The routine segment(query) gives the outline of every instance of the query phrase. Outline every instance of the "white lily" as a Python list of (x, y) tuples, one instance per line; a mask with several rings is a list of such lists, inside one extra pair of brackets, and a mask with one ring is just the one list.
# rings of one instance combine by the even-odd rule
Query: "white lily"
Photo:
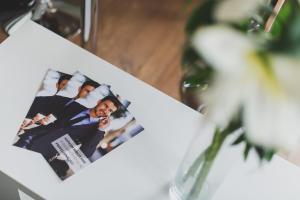
[(276, 55), (268, 55), (269, 64), (267, 64), (258, 56), (255, 44), (250, 38), (243, 34), (228, 27), (219, 25), (199, 29), (195, 34), (192, 41), (196, 49), (203, 57), (214, 68), (215, 72), (213, 83), (208, 91), (203, 96), (204, 100), (208, 106), (208, 113), (207, 118), (212, 121), (218, 126), (222, 128), (226, 126), (242, 106), (243, 110), (243, 123), (248, 139), (258, 145), (263, 145), (264, 147), (287, 150), (292, 150), (296, 148), (300, 140), (300, 128), (298, 128), (300, 121), (300, 97), (299, 93), (300, 85), (300, 63), (297, 59)]
[(262, 1), (267, 1), (265, 0), (221, 0), (217, 5), (214, 14), (215, 19), (220, 22), (238, 22), (244, 19), (251, 17), (256, 9), (261, 5)]

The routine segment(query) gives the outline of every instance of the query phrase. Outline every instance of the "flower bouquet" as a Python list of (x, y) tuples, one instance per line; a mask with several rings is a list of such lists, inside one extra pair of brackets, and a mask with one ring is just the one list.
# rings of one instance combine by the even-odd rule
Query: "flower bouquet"
[[(275, 1), (263, 0), (206, 0), (196, 7), (189, 20), (186, 27), (187, 39), (183, 55), (183, 64), (185, 68), (195, 71), (194, 75), (199, 84), (205, 85), (201, 98), (206, 107), (205, 122), (214, 124), (213, 133), (210, 145), (200, 151), (195, 140), (186, 156), (189, 157), (189, 162), (183, 161), (170, 190), (171, 198), (180, 200), (210, 199), (209, 195), (204, 195), (206, 189), (205, 184), (207, 177), (211, 172), (215, 160), (219, 155), (220, 150), (228, 138), (231, 138), (230, 145), (243, 145), (243, 155), (246, 160), (251, 151), (255, 151), (261, 161), (270, 161), (275, 153), (279, 151), (293, 151), (300, 143), (300, 131), (297, 127), (300, 121), (300, 37), (300, 5), (298, 0), (279, 0)], [(189, 155), (194, 154), (193, 158)]]

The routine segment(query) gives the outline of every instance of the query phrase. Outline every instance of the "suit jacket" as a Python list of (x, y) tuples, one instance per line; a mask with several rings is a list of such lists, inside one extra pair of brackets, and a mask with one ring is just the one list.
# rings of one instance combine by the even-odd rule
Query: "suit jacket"
[(32, 144), (30, 148), (31, 150), (42, 154), (47, 160), (53, 157), (57, 154), (57, 152), (51, 143), (66, 134), (68, 134), (73, 139), (76, 144), (81, 144), (80, 150), (84, 153), (86, 157), (90, 158), (95, 151), (98, 144), (101, 140), (103, 137), (105, 132), (98, 129), (98, 123), (92, 123), (94, 124), (85, 125), (73, 126), (57, 129), (52, 131), (48, 133), (42, 137), (40, 137), (32, 142)]
[(37, 113), (42, 113), (40, 114), (46, 115), (46, 114), (50, 108), (47, 107), (48, 102), (54, 97), (52, 96), (43, 96), (39, 97), (35, 97), (35, 98), (26, 116), (26, 118), (32, 119)]
[(26, 118), (30, 118), (31, 119), (38, 113), (40, 113), (44, 115), (54, 114), (55, 116), (60, 113), (61, 109), (62, 110), (66, 104), (72, 100), (72, 98), (65, 97), (56, 95), (52, 96), (48, 96), (36, 97), (33, 102), (26, 116)]
[[(39, 138), (51, 133), (55, 131), (63, 128), (72, 126), (75, 123), (73, 122), (72, 124), (72, 118), (77, 115), (76, 113), (74, 116), (72, 114), (74, 113), (65, 113), (65, 116), (60, 116), (63, 118), (59, 119), (53, 123), (49, 124), (45, 126), (42, 125), (31, 129), (25, 130), (25, 132), (20, 136), (20, 140), (30, 140), (31, 142), (38, 139)], [(77, 113), (78, 112), (80, 113), (82, 109), (81, 108), (76, 111), (72, 110), (73, 112)]]
[(37, 97), (35, 98), (26, 116), (26, 118), (30, 118), (31, 119), (38, 113), (40, 113), (46, 116), (50, 114), (52, 114), (57, 118), (61, 118), (65, 116), (69, 116), (73, 114), (75, 115), (79, 113), (85, 107), (80, 104), (76, 102), (71, 102), (73, 103), (67, 104), (74, 98), (65, 97), (57, 95), (53, 95), (55, 96)]
[(83, 111), (89, 109), (82, 105), (77, 102), (72, 102), (72, 103), (68, 105), (63, 107), (57, 115), (57, 119), (58, 119), (56, 123), (58, 123), (62, 126), (66, 125), (66, 121), (67, 122), (75, 116)]
[(61, 111), (63, 110), (67, 103), (68, 103), (74, 98), (65, 97), (56, 95), (54, 96), (53, 96), (47, 104), (48, 109), (48, 113), (46, 114), (53, 114), (57, 119), (59, 116)]
[[(42, 114), (46, 116), (50, 114), (53, 114), (57, 119), (54, 123), (56, 128), (57, 127), (61, 127), (66, 125), (69, 120), (81, 112), (87, 109), (86, 107), (76, 102), (71, 102), (70, 104), (66, 105), (68, 103), (72, 100), (72, 98), (64, 97), (56, 95), (52, 96), (42, 97), (36, 97), (29, 111), (26, 116), (26, 118), (30, 118), (31, 119), (38, 113)], [(52, 125), (48, 125), (48, 127), (52, 127)], [(44, 127), (39, 128), (44, 130)]]

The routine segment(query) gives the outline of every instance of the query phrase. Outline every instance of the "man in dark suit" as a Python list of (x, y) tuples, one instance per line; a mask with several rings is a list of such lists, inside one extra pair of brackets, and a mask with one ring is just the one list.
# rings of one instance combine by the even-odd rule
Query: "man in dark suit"
[[(38, 96), (40, 97), (35, 97), (35, 98), (26, 116), (26, 118), (31, 119), (35, 117), (37, 113), (39, 113), (44, 114), (48, 108), (47, 109), (47, 105), (49, 101), (53, 96)], [(63, 89), (71, 78), (73, 76), (66, 74), (65, 74), (61, 76), (56, 84), (57, 91), (56, 93)]]
[(61, 137), (67, 134), (71, 137), (76, 144), (81, 144), (80, 150), (84, 153), (87, 158), (91, 157), (100, 141), (103, 137), (105, 133), (104, 129), (108, 126), (110, 121), (108, 116), (96, 122), (89, 124), (79, 125), (75, 125), (55, 130), (52, 131), (48, 134), (33, 141), (32, 146), (31, 144), (30, 150), (41, 153), (47, 160), (54, 157), (58, 153), (52, 145), (51, 143)]
[[(67, 106), (75, 103), (76, 100), (80, 98), (84, 98), (92, 91), (101, 85), (96, 82), (92, 81), (87, 80), (89, 81), (84, 82), (82, 86), (78, 89), (78, 93), (75, 98), (70, 98), (62, 96), (57, 95), (45, 97), (37, 97), (35, 101), (32, 105), (32, 107), (29, 113), (31, 113), (30, 116), (34, 113), (38, 113), (43, 115), (46, 116), (43, 120), (44, 120), (44, 125), (45, 123), (47, 124), (50, 119), (55, 117), (57, 120), (60, 116), (60, 112)], [(34, 118), (38, 118), (38, 115), (37, 115), (31, 119), (34, 120), (30, 123), (37, 123)], [(49, 115), (51, 114), (52, 116)]]
[(65, 161), (57, 158), (59, 154), (51, 143), (54, 141), (67, 134), (69, 135), (76, 145), (81, 145), (80, 148), (81, 152), (88, 158), (92, 156), (95, 151), (97, 146), (104, 136), (105, 132), (104, 129), (108, 126), (109, 122), (109, 118), (103, 118), (99, 121), (91, 124), (83, 125), (71, 126), (56, 130), (34, 141), (30, 149), (31, 150), (42, 154), (43, 156), (49, 163), (57, 174), (62, 178), (65, 176), (67, 171), (69, 167)]
[(58, 153), (52, 144), (52, 142), (58, 139), (67, 134), (68, 134), (77, 145), (80, 144), (80, 149), (84, 155), (88, 158), (92, 156), (105, 133), (104, 129), (107, 127), (110, 122), (110, 116), (119, 109), (120, 105), (119, 101), (113, 96), (108, 96), (98, 102), (97, 106), (92, 109), (88, 109), (81, 112), (70, 119), (64, 122), (64, 126), (61, 128), (53, 129), (45, 134), (41, 137), (38, 137), (33, 140), (29, 148), (31, 150), (42, 154), (56, 172), (61, 178), (65, 177), (66, 173), (69, 168), (66, 162), (61, 160), (57, 159)]
[(86, 108), (82, 105), (78, 106), (75, 115), (72, 111), (72, 116), (69, 116), (70, 113), (66, 113), (64, 118), (62, 118), (53, 124), (45, 126), (41, 126), (27, 131), (19, 137), (21, 138), (13, 145), (23, 148), (27, 149), (31, 149), (32, 143), (39, 138), (43, 137), (52, 133), (55, 131), (62, 129), (66, 127), (76, 127), (80, 125), (90, 125), (96, 123), (101, 119), (110, 117), (110, 115), (118, 110), (120, 106), (120, 103), (115, 96), (108, 96), (98, 101), (98, 104), (94, 108), (90, 109)]

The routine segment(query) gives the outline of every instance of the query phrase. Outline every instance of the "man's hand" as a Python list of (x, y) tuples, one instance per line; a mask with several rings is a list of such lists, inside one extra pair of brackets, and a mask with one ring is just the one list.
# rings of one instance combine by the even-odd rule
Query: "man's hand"
[(40, 120), (41, 125), (45, 125), (44, 126), (48, 124), (49, 123), (50, 115), (47, 116)]
[(29, 125), (30, 123), (31, 125), (32, 120), (30, 119), (25, 119), (22, 124), (21, 126), (21, 130), (22, 129)]
[(106, 118), (101, 119), (99, 123), (99, 129), (103, 130), (109, 126), (110, 122), (110, 118), (108, 117), (104, 117)]

